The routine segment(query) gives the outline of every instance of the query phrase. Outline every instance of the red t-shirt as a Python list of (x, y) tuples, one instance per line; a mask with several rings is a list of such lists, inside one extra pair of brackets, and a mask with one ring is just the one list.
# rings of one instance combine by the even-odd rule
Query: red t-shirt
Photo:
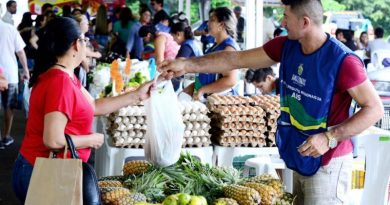
[[(329, 117), (329, 126), (333, 126), (341, 123), (349, 118), (349, 111), (352, 98), (349, 94), (347, 90), (363, 83), (367, 78), (364, 66), (359, 58), (353, 55), (350, 55), (345, 58), (341, 65), (337, 81), (330, 112)], [(282, 37), (278, 37), (266, 43), (263, 47), (268, 56), (273, 60), (280, 63), (284, 43), (288, 36), (284, 36)], [(353, 147), (352, 143), (350, 139), (339, 142), (337, 147), (328, 151), (328, 152), (323, 155), (322, 161), (322, 165), (327, 165), (333, 157), (343, 156), (352, 152)]]
[[(30, 102), (29, 117), (27, 121), (26, 132), (22, 144), (20, 152), (24, 158), (33, 165), (35, 164), (36, 157), (49, 157), (50, 150), (44, 145), (43, 140), (44, 118), (47, 113), (58, 111), (66, 115), (68, 119), (65, 129), (65, 133), (72, 135), (87, 135), (92, 133), (92, 125), (94, 113), (93, 108), (81, 91), (81, 82), (73, 75), (73, 79), (66, 73), (58, 69), (49, 69), (48, 71), (40, 76), (36, 85), (33, 87), (30, 98)], [(90, 154), (90, 148), (86, 148), (77, 150), (80, 157), (85, 163), (88, 159)], [(58, 157), (62, 157), (61, 153)]]

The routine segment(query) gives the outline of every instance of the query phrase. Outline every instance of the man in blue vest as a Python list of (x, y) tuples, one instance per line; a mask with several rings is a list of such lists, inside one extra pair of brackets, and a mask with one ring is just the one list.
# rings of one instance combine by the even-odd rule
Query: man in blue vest
[[(275, 38), (261, 47), (245, 51), (223, 52), (213, 53), (203, 57), (162, 62), (159, 66), (160, 71), (165, 78), (182, 75), (189, 72), (196, 73), (221, 73), (240, 68), (266, 68), (280, 61), (279, 81), (281, 104), (281, 115), (278, 120), (277, 143), (280, 155), (288, 167), (294, 170), (294, 192), (297, 196), (296, 204), (316, 205), (325, 204), (345, 204), (351, 182), (352, 156), (352, 145), (350, 137), (362, 132), (380, 119), (384, 115), (383, 106), (378, 95), (366, 75), (363, 63), (347, 48), (322, 30), (323, 8), (320, 0), (282, 0), (285, 7), (282, 25), (288, 32), (288, 36)], [(363, 108), (353, 116), (349, 116), (349, 110), (352, 98)]]

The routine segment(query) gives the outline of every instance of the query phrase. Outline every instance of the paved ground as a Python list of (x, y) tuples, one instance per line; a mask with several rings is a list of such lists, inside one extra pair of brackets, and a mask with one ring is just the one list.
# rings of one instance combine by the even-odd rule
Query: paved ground
[[(16, 111), (15, 115), (13, 128), (11, 133), (15, 139), (15, 143), (9, 146), (4, 150), (0, 150), (0, 205), (17, 205), (18, 202), (13, 192), (12, 187), (12, 181), (11, 177), (12, 167), (20, 147), (22, 139), (24, 135), (25, 127), (26, 122), (22, 112), (20, 111)], [(0, 113), (0, 126), (2, 132), (3, 130), (3, 119), (4, 121), (3, 113)]]

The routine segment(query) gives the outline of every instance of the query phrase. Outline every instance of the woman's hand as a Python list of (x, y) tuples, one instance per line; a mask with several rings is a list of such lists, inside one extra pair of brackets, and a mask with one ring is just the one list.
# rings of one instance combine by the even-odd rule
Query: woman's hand
[(101, 147), (103, 145), (104, 141), (104, 135), (100, 133), (94, 133), (90, 135), (89, 143), (89, 147), (92, 148), (97, 149)]
[(143, 84), (135, 91), (137, 96), (138, 96), (139, 101), (142, 101), (148, 99), (150, 96), (150, 91), (156, 87), (155, 83), (157, 82), (154, 80), (151, 81), (147, 82)]

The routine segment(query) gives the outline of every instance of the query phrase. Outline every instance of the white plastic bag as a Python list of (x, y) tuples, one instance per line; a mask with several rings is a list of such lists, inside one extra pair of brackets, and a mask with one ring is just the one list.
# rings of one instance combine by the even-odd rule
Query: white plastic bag
[(23, 109), (25, 113), (26, 118), (28, 118), (29, 107), (29, 103), (30, 93), (31, 91), (28, 85), (29, 84), (28, 81), (25, 80), (24, 82), (23, 93), (23, 99), (22, 106), (23, 104)]
[(164, 81), (158, 84), (157, 89), (152, 91), (151, 96), (145, 103), (146, 118), (148, 128), (145, 135), (146, 140), (144, 148), (146, 158), (154, 164), (162, 166), (168, 166), (176, 163), (180, 156), (185, 127), (183, 121), (179, 103), (173, 88), (171, 81)]

